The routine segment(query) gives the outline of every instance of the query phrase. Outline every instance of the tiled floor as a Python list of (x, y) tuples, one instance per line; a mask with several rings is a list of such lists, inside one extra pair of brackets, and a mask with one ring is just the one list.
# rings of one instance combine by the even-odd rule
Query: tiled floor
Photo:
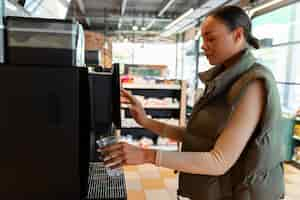
[[(177, 177), (172, 170), (170, 170), (163, 168), (159, 168), (152, 165), (143, 165), (141, 166), (129, 166), (125, 167), (125, 175), (127, 187), (128, 195), (128, 200), (176, 200), (177, 181)], [(300, 200), (300, 170), (293, 167), (289, 165), (285, 165), (285, 170), (286, 174), (285, 178), (287, 195), (286, 200)]]
[(299, 200), (300, 198), (300, 170), (290, 165), (285, 165), (285, 179), (286, 191), (287, 197), (286, 195), (286, 200)]

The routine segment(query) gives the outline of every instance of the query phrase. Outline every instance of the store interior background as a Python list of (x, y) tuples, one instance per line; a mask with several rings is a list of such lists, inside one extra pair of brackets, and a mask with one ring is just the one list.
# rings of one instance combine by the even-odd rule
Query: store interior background
[[(206, 13), (213, 8), (224, 3), (240, 5), (245, 8), (252, 18), (253, 28), (253, 35), (261, 39), (262, 49), (252, 51), (260, 62), (267, 65), (275, 75), (280, 93), (283, 115), (282, 122), (283, 126), (282, 133), (285, 139), (283, 150), (286, 160), (286, 173), (287, 199), (295, 200), (300, 198), (300, 194), (297, 190), (300, 180), (300, 69), (299, 65), (300, 45), (300, 2), (295, 0), (278, 1), (258, 0), (225, 1), (221, 0), (202, 1), (198, 0), (69, 0), (6, 0), (6, 15), (63, 19), (74, 18), (82, 24), (85, 30), (85, 50), (96, 52), (100, 62), (94, 65), (109, 68), (115, 63), (121, 63), (121, 80), (131, 90), (140, 90), (139, 98), (149, 105), (164, 110), (169, 111), (173, 108), (163, 107), (173, 103), (178, 108), (172, 123), (183, 124), (188, 118), (195, 100), (200, 96), (205, 86), (198, 79), (197, 73), (211, 68), (201, 50), (202, 40), (199, 29)], [(176, 199), (177, 176), (173, 171), (146, 165), (137, 167), (133, 166), (125, 167), (125, 175), (128, 188), (129, 199)], [(177, 149), (177, 144), (173, 141), (160, 138), (153, 138), (150, 133), (145, 133), (146, 138), (139, 130), (132, 136), (128, 134), (122, 138), (128, 142), (151, 148)], [(165, 99), (149, 94), (147, 99), (143, 98), (143, 90), (147, 92), (147, 88), (133, 88), (143, 85), (156, 85), (168, 88), (155, 90)], [(127, 116), (127, 108), (123, 107), (123, 119)], [(125, 122), (134, 127), (131, 120)], [(165, 94), (165, 90), (172, 90), (171, 92)], [(174, 84), (179, 87), (171, 89)], [(175, 20), (181, 18), (180, 22)], [(173, 90), (179, 90), (179, 93)], [(130, 84), (136, 85), (131, 87)]]

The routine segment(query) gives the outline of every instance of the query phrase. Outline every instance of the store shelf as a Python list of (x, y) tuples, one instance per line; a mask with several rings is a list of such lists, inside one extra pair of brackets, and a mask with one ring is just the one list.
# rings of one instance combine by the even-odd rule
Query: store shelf
[[(180, 81), (179, 80), (180, 84), (173, 83), (169, 84), (158, 83), (156, 84), (152, 83), (146, 84), (128, 83), (122, 84), (123, 88), (131, 90), (133, 95), (135, 95), (142, 104), (146, 111), (147, 115), (151, 116), (153, 119), (168, 120), (174, 119), (177, 120), (176, 125), (182, 126), (185, 124), (186, 92), (186, 88), (187, 86), (185, 81)], [(148, 130), (141, 127), (137, 124), (129, 121), (122, 121), (125, 119), (132, 119), (128, 108), (129, 106), (123, 103), (121, 106), (122, 125), (121, 132), (124, 135), (131, 135), (134, 139), (139, 139), (143, 137), (151, 138), (156, 145), (158, 135)], [(173, 120), (171, 123), (175, 125)]]
[(298, 161), (294, 159), (288, 162), (288, 163), (299, 169), (300, 169), (300, 161)]
[(138, 139), (138, 140), (144, 137), (149, 138), (155, 141), (153, 142), (156, 144), (158, 136), (158, 135), (151, 131), (146, 129), (140, 128), (122, 128), (121, 130), (121, 134), (124, 135), (130, 135), (134, 138), (132, 139)]
[(177, 85), (173, 84), (169, 84), (171, 85), (165, 84), (122, 84), (122, 87), (125, 89), (157, 89), (162, 90), (160, 89), (171, 90), (180, 90), (181, 88), (181, 86), (176, 84)]
[(293, 166), (299, 169), (300, 169), (300, 162), (295, 160), (288, 160), (290, 161), (285, 161), (285, 164), (288, 164)]
[[(122, 119), (122, 128), (143, 128), (138, 124), (136, 123), (134, 119), (128, 118), (126, 119)], [(174, 119), (153, 119), (164, 123), (166, 123), (172, 125), (179, 125), (179, 118), (178, 120)]]
[[(177, 104), (173, 104), (175, 105), (154, 105), (148, 106), (150, 105), (142, 106), (146, 109), (180, 109), (179, 105)], [(124, 104), (120, 107), (123, 108), (128, 108), (128, 105), (124, 105)]]
[(296, 160), (294, 160), (292, 161), (300, 165), (300, 161)]
[(295, 135), (293, 135), (293, 138), (296, 140), (300, 141), (300, 137)]

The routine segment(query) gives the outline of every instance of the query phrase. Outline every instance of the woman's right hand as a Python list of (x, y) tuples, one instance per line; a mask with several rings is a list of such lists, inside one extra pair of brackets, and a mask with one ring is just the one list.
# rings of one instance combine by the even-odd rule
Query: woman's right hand
[(142, 102), (139, 102), (137, 98), (134, 97), (134, 96), (124, 89), (121, 88), (121, 103), (126, 104), (129, 106), (130, 112), (132, 116), (135, 120), (136, 122), (142, 126), (146, 126), (145, 125), (148, 119), (145, 111), (141, 103)]

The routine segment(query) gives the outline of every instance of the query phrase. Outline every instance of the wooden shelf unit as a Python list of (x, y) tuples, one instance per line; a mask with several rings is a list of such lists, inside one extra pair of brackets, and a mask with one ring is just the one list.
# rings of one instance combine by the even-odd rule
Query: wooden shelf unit
[[(146, 98), (161, 98), (166, 97), (175, 98), (179, 100), (179, 105), (177, 104), (162, 106), (145, 106), (144, 108), (147, 114), (152, 116), (152, 118), (165, 120), (170, 119), (179, 120), (177, 125), (181, 126), (185, 126), (186, 120), (186, 98), (187, 86), (186, 81), (180, 81), (180, 84), (122, 84), (123, 88), (128, 90), (132, 92), (132, 94), (137, 95), (142, 95)], [(127, 127), (122, 125), (122, 134), (132, 134), (130, 133), (132, 130), (134, 137), (138, 137), (139, 134), (142, 134), (139, 136), (153, 136), (152, 139), (157, 139), (157, 135), (151, 132), (140, 127)], [(128, 120), (129, 116), (129, 111), (127, 105), (122, 105), (121, 109), (125, 113), (122, 120)], [(161, 114), (161, 116), (157, 115)], [(162, 115), (166, 114), (166, 116)]]

